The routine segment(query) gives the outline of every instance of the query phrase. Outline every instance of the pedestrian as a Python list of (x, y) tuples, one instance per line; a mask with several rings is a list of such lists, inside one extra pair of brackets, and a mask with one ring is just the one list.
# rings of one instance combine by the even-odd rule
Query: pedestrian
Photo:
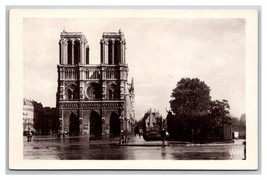
[(165, 146), (166, 130), (163, 128), (162, 127), (161, 134), (162, 145)]
[(32, 134), (30, 130), (28, 133), (28, 137), (27, 135), (28, 139), (28, 141), (29, 143), (32, 139)]
[(27, 142), (31, 141), (30, 140), (30, 136), (28, 131), (27, 136)]

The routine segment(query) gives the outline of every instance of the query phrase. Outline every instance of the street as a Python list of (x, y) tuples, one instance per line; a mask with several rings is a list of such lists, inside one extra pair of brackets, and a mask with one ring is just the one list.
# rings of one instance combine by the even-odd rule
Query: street
[(145, 141), (141, 138), (135, 137), (128, 143), (123, 145), (119, 145), (119, 138), (112, 138), (104, 137), (101, 139), (91, 139), (87, 136), (79, 137), (71, 137), (59, 138), (52, 136), (34, 136), (32, 142), (27, 142), (26, 137), (24, 137), (24, 159), (68, 160), (161, 160), (165, 159), (170, 160), (227, 160), (236, 159), (240, 160), (244, 159), (244, 149), (243, 140), (237, 140), (233, 143), (210, 143), (202, 144), (186, 142), (180, 142), (174, 141), (166, 142), (166, 146), (162, 146), (160, 141)]

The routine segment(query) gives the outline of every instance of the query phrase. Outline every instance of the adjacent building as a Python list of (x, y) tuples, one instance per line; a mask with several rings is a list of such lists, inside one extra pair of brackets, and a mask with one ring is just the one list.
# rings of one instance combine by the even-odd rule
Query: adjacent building
[(142, 120), (143, 121), (143, 125), (142, 130), (143, 138), (146, 140), (159, 140), (161, 137), (161, 132), (163, 128), (167, 129), (165, 120), (163, 119), (161, 114), (157, 111), (156, 110), (152, 111), (152, 109), (149, 109), (145, 114)]
[(31, 102), (32, 102), (34, 109), (34, 117), (33, 124), (34, 122), (33, 126), (35, 131), (35, 133), (42, 134), (44, 132), (43, 127), (43, 123), (44, 125), (43, 121), (44, 115), (43, 107), (42, 103), (38, 102), (32, 100)]
[(57, 103), (59, 122), (59, 131), (72, 135), (81, 135), (88, 134), (92, 136), (111, 135), (115, 136), (119, 135), (123, 132), (130, 132), (135, 119), (134, 112), (134, 87), (133, 80), (129, 84), (128, 79), (128, 67), (125, 56), (126, 44), (125, 36), (123, 32), (104, 32), (100, 41), (100, 64), (91, 64), (90, 59), (90, 48), (87, 40), (85, 36), (82, 32), (69, 32), (63, 31), (60, 36), (59, 45), (58, 83), (57, 98)]
[(159, 111), (154, 110), (154, 111), (153, 113), (152, 109), (149, 109), (146, 113), (144, 117), (145, 125), (145, 131), (146, 133), (155, 132), (159, 132), (160, 134), (161, 129), (163, 124), (162, 124), (163, 122), (161, 114), (160, 115)]
[(28, 133), (27, 132), (31, 131), (33, 134), (38, 135), (46, 135), (54, 133), (57, 133), (59, 125), (58, 120), (58, 115), (57, 110), (54, 106), (54, 108), (48, 107), (43, 107), (42, 103), (39, 103), (33, 100), (25, 99), (24, 97), (23, 102), (23, 131), (24, 135)]
[(23, 99), (23, 132), (25, 136), (26, 132), (30, 131), (34, 131), (33, 124), (34, 126), (34, 107), (32, 101), (27, 99)]

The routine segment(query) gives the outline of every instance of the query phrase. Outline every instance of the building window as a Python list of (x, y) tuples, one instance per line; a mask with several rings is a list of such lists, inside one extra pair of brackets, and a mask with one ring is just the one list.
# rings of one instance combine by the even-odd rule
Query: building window
[(114, 93), (112, 89), (109, 89), (109, 99), (113, 99), (114, 97)]
[(87, 93), (86, 91), (88, 97), (90, 100), (94, 100), (101, 99), (102, 93), (102, 91), (100, 85), (97, 83), (92, 83), (88, 86), (87, 91)]
[(68, 89), (68, 100), (73, 100), (73, 91), (70, 89)]
[(86, 50), (86, 64), (89, 64), (89, 47), (87, 47)]
[(112, 84), (109, 86), (108, 95), (109, 99), (119, 99), (120, 95), (119, 93), (119, 89), (117, 85), (116, 84)]
[(71, 65), (72, 63), (72, 42), (70, 41), (68, 41), (68, 64)]
[(119, 64), (120, 63), (121, 55), (121, 46), (119, 41), (117, 40), (115, 41), (114, 50), (114, 64)]
[(74, 64), (79, 64), (80, 60), (80, 42), (76, 40), (74, 43)]
[(68, 89), (67, 91), (68, 95), (67, 93), (68, 97), (68, 100), (78, 100), (79, 98), (79, 91), (76, 85), (72, 84)]
[(109, 65), (113, 64), (112, 55), (112, 51), (113, 45), (111, 44), (113, 44), (111, 40), (110, 40), (108, 44), (108, 63)]

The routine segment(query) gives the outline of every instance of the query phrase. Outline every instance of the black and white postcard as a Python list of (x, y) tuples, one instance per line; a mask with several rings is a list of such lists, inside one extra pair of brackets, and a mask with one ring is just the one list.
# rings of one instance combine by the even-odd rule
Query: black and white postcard
[(9, 13), (9, 64), (10, 68), (9, 73), (9, 169), (156, 169), (175, 170), (196, 169), (215, 170), (254, 170), (258, 168), (258, 12), (254, 9), (187, 10), (177, 9), (11, 9)]

